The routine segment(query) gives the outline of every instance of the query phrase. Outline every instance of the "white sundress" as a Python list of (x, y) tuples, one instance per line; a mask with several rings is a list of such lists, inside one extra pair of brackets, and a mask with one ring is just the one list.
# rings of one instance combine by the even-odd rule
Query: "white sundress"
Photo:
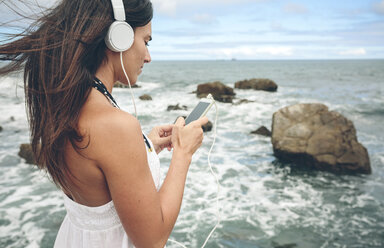
[[(64, 203), (67, 213), (60, 227), (55, 241), (54, 248), (134, 248), (122, 225), (115, 208), (113, 201), (111, 201), (101, 206), (95, 207), (89, 207), (75, 202), (64, 194)], [(147, 148), (147, 154), (148, 162), (156, 188), (159, 190), (160, 186), (160, 161), (154, 149), (150, 152)], [(152, 148), (153, 148), (152, 142), (146, 137)]]

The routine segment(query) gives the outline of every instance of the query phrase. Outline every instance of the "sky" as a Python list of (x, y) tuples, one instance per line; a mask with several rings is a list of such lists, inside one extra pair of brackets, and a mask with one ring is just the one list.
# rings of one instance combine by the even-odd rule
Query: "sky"
[(153, 60), (228, 60), (232, 59), (245, 60), (304, 59), (384, 59), (384, 0), (255, 0), (152, 0), (154, 8), (154, 17), (152, 21), (152, 35), (153, 39), (150, 43), (149, 49)]
[(297, 0), (293, 1), (285, 0), (152, 0), (155, 11), (153, 22), (153, 40), (150, 45), (150, 49), (153, 59), (316, 59), (353, 59), (384, 58), (384, 0), (351, 0), (347, 1), (329, 0)]

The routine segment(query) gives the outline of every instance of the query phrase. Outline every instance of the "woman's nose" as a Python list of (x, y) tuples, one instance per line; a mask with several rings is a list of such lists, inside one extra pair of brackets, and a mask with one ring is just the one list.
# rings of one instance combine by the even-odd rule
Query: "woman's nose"
[(151, 62), (151, 58), (148, 48), (146, 50), (146, 55), (144, 59), (145, 64), (146, 63), (150, 63)]

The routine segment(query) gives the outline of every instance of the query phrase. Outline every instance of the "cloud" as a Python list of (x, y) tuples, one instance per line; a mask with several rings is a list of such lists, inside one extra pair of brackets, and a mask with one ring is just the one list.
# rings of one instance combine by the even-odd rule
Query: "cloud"
[(238, 47), (230, 48), (221, 48), (208, 51), (211, 55), (213, 55), (218, 58), (237, 58), (242, 59), (253, 58), (257, 58), (261, 56), (289, 57), (293, 55), (293, 48), (288, 46), (265, 46), (261, 47), (243, 46)]
[(376, 14), (384, 15), (384, 0), (381, 0), (383, 1), (374, 4), (373, 8), (374, 12), (378, 13)]
[(169, 16), (175, 16), (182, 9), (189, 10), (190, 6), (196, 8), (196, 6), (203, 8), (207, 6), (221, 7), (224, 5), (231, 5), (235, 4), (237, 5), (246, 3), (263, 2), (267, 2), (272, 0), (151, 0), (154, 7), (155, 12), (163, 14)]
[(307, 14), (309, 12), (307, 8), (303, 5), (298, 4), (294, 3), (288, 3), (283, 7), (283, 11), (286, 13), (293, 14)]
[(192, 20), (194, 23), (201, 24), (209, 25), (217, 22), (217, 18), (209, 14), (197, 14), (193, 16)]
[(339, 55), (348, 56), (359, 56), (366, 55), (367, 53), (365, 49), (363, 48), (358, 48), (356, 49), (352, 49), (341, 51), (338, 53)]
[(270, 30), (273, 31), (277, 31), (281, 32), (283, 31), (287, 31), (285, 27), (282, 25), (283, 24), (279, 22), (274, 20), (274, 22), (273, 20), (270, 24)]
[(155, 10), (163, 14), (168, 15), (174, 15), (176, 12), (178, 5), (178, 1), (176, 0), (153, 0), (152, 2)]

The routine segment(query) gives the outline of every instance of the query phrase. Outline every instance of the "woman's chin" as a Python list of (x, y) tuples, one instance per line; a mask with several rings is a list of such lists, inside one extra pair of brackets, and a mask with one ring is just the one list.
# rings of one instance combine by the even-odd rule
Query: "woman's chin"
[(127, 86), (130, 84), (131, 86), (136, 84), (137, 80), (137, 77), (133, 78), (130, 78), (130, 79), (129, 83), (128, 81), (124, 80), (123, 84)]

